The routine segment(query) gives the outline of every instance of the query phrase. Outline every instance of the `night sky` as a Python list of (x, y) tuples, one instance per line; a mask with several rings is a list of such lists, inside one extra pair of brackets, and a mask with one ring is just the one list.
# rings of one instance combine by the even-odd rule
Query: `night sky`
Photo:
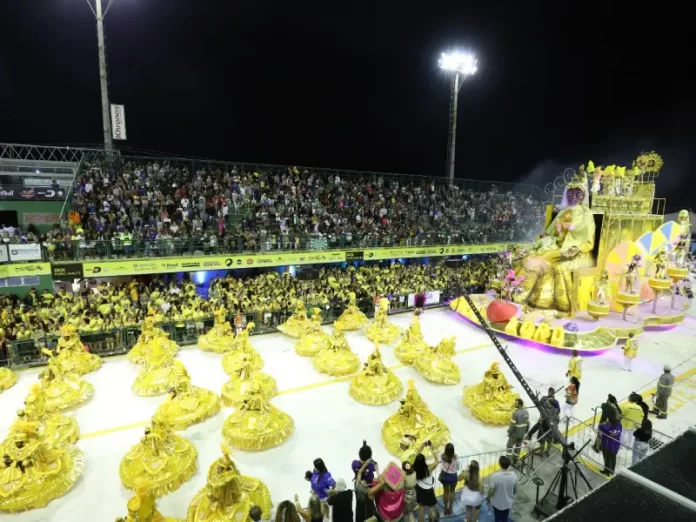
[[(224, 160), (302, 165), (445, 176), (449, 82), (436, 65), (441, 50), (473, 50), (479, 59), (479, 73), (465, 83), (460, 95), (457, 177), (543, 184), (571, 166), (586, 162), (628, 164), (642, 150), (656, 149), (667, 163), (658, 182), (658, 195), (669, 197), (671, 206), (692, 206), (690, 191), (679, 190), (696, 175), (696, 85), (689, 13), (663, 3), (610, 2), (564, 2), (370, 1), (336, 2), (209, 0), (115, 0), (105, 22), (111, 101), (126, 105), (128, 147)], [(0, 5), (0, 141), (21, 143), (94, 144), (102, 140), (95, 23), (85, 0), (1, 0)]]

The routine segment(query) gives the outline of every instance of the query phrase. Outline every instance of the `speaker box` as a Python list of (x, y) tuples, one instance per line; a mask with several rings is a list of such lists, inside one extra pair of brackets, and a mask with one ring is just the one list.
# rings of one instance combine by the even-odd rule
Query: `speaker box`
[(319, 271), (315, 269), (304, 269), (296, 273), (296, 278), (301, 281), (313, 281), (319, 279)]
[(456, 258), (454, 259), (447, 259), (445, 262), (445, 266), (448, 268), (458, 268), (462, 265), (463, 261), (461, 258)]

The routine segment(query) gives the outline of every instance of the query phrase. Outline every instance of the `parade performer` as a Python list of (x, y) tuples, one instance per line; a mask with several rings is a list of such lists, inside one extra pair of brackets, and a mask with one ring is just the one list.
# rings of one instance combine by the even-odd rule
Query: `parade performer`
[(430, 347), (424, 354), (416, 359), (414, 365), (415, 369), (428, 380), (437, 383), (451, 385), (459, 383), (461, 379), (460, 370), (452, 358), (456, 353), (455, 348), (454, 350), (456, 337), (444, 338), (438, 345)]
[(4, 367), (0, 367), (0, 392), (1, 392), (10, 388), (17, 382), (18, 378), (17, 374), (10, 369)]
[(335, 327), (330, 340), (330, 346), (319, 352), (315, 357), (313, 363), (314, 368), (323, 373), (334, 376), (342, 376), (352, 374), (358, 371), (360, 367), (360, 361), (357, 355), (353, 353), (343, 333), (340, 328)]
[(625, 368), (628, 372), (632, 371), (632, 360), (636, 358), (637, 354), (638, 346), (638, 340), (634, 338), (634, 333), (630, 331), (629, 337), (626, 341), (623, 347)]
[(143, 321), (141, 329), (141, 333), (136, 344), (131, 349), (126, 356), (127, 360), (135, 364), (142, 364), (153, 350), (155, 346), (167, 352), (171, 357), (175, 356), (179, 349), (179, 347), (177, 343), (169, 339), (168, 334), (156, 326), (156, 320), (154, 316), (148, 315)]
[(164, 423), (153, 420), (151, 427), (147, 427), (141, 440), (129, 450), (120, 463), (119, 473), (122, 483), (127, 489), (134, 490), (143, 486), (152, 496), (161, 497), (176, 490), (196, 473), (197, 467), (197, 450), (191, 442), (175, 434), (171, 427)]
[(625, 271), (622, 277), (623, 283), (623, 292), (630, 294), (638, 294), (640, 291), (640, 276), (638, 270), (640, 266), (641, 256), (636, 254), (632, 258)]
[(222, 365), (225, 372), (229, 375), (233, 375), (240, 362), (244, 358), (243, 353), (250, 359), (253, 370), (259, 370), (264, 367), (264, 362), (260, 355), (252, 346), (249, 340), (249, 336), (251, 332), (255, 327), (254, 323), (250, 322), (245, 329), (236, 336), (232, 349), (225, 354), (222, 361)]
[(582, 369), (583, 359), (579, 354), (577, 350), (573, 350), (571, 359), (569, 360), (567, 374), (566, 372), (566, 377), (576, 377), (580, 381), (582, 378)]
[(387, 418), (382, 428), (382, 439), (389, 452), (396, 456), (400, 456), (404, 452), (401, 448), (403, 439), (408, 437), (417, 447), (427, 441), (431, 441), (433, 450), (440, 448), (450, 440), (450, 433), (445, 423), (433, 414), (419, 396), (412, 380), (408, 384), (408, 389), (405, 399), (401, 401), (401, 405), (396, 413)]
[(215, 311), (214, 318), (214, 325), (209, 332), (199, 337), (198, 346), (203, 350), (218, 353), (224, 353), (232, 348), (235, 336), (232, 327), (226, 318), (227, 311), (224, 307), (220, 307)]
[(512, 388), (508, 383), (497, 362), (493, 362), (485, 373), (483, 381), (477, 385), (465, 388), (463, 404), (470, 408), (474, 417), (488, 424), (504, 426), (509, 424), (512, 414), (515, 410), (515, 401), (519, 396), (512, 392)]
[(225, 420), (222, 430), (223, 437), (232, 447), (244, 450), (263, 450), (279, 445), (294, 432), (294, 422), (291, 417), (268, 402), (264, 398), (258, 386), (252, 384), (247, 391), (243, 405)]
[(420, 356), (425, 353), (428, 348), (420, 328), (419, 316), (414, 314), (412, 321), (408, 328), (402, 335), (401, 341), (394, 350), (394, 354), (402, 364), (411, 365)]
[(349, 304), (339, 318), (334, 322), (334, 326), (339, 328), (343, 331), (351, 331), (358, 330), (364, 327), (369, 321), (367, 317), (356, 305), (356, 294), (353, 292), (349, 292)]
[(374, 320), (368, 327), (366, 332), (367, 336), (371, 341), (386, 344), (390, 344), (397, 341), (402, 332), (402, 329), (388, 321), (388, 310), (390, 305), (388, 298), (382, 298), (379, 302), (379, 309), (376, 314)]
[(61, 337), (59, 337), (55, 353), (54, 363), (62, 373), (74, 373), (79, 375), (83, 375), (96, 370), (101, 366), (102, 362), (100, 357), (86, 351), (77, 332), (77, 330), (72, 324), (66, 324), (60, 330)]
[(669, 397), (671, 396), (675, 378), (671, 371), (671, 367), (668, 365), (664, 365), (664, 372), (658, 380), (657, 391), (655, 395), (655, 406), (651, 412), (656, 415), (658, 419), (667, 419)]
[(231, 374), (231, 379), (223, 386), (222, 393), (222, 398), (225, 405), (239, 408), (243, 403), (248, 389), (253, 386), (258, 386), (264, 399), (271, 399), (277, 392), (277, 385), (275, 379), (269, 375), (254, 369), (251, 356), (247, 352), (242, 352), (240, 356), (236, 359), (236, 365)]
[(400, 397), (403, 392), (403, 387), (400, 381), (393, 372), (386, 367), (382, 361), (378, 343), (375, 343), (375, 349), (366, 362), (362, 371), (353, 377), (349, 391), (350, 395), (357, 401), (364, 404), (373, 405), (385, 405)]
[(306, 333), (311, 326), (311, 321), (308, 319), (305, 306), (301, 299), (296, 299), (295, 306), (295, 313), (284, 323), (278, 326), (278, 330), (291, 337), (299, 338)]
[(15, 424), (11, 435), (4, 443), (1, 449), (2, 455), (0, 462), (0, 511), (17, 512), (44, 507), (52, 500), (66, 494), (82, 474), (84, 464), (82, 452), (74, 446), (55, 447), (39, 435), (40, 424), (36, 422), (20, 422)]
[(174, 384), (166, 401), (159, 407), (154, 416), (154, 420), (170, 426), (175, 430), (182, 430), (191, 425), (195, 424), (215, 415), (220, 410), (220, 399), (216, 394), (209, 390), (197, 387), (192, 385), (190, 377), (183, 364), (177, 364), (176, 367), (178, 371), (174, 379)]
[(330, 336), (323, 330), (321, 322), (321, 309), (315, 308), (311, 311), (313, 312), (312, 321), (305, 334), (299, 339), (295, 345), (295, 349), (298, 355), (313, 357), (321, 350), (330, 347)]
[(79, 427), (75, 417), (62, 415), (47, 411), (46, 404), (46, 396), (41, 391), (41, 385), (35, 384), (30, 387), (30, 390), (25, 400), (25, 409), (17, 411), (18, 421), (22, 421), (35, 422), (41, 425), (39, 432), (42, 438), (51, 445), (58, 447), (73, 444), (79, 439)]
[(135, 394), (141, 396), (151, 396), (160, 395), (166, 393), (174, 386), (178, 379), (185, 371), (181, 362), (173, 359), (169, 352), (159, 346), (155, 346), (146, 359), (133, 384), (132, 389)]
[(116, 522), (186, 522), (182, 520), (163, 516), (157, 509), (155, 502), (155, 496), (149, 493), (143, 488), (137, 488), (136, 495), (129, 500), (127, 504), (128, 513), (127, 517), (116, 518)]
[(61, 373), (58, 367), (54, 362), (55, 358), (52, 352), (46, 349), (42, 349), (43, 353), (49, 355), (48, 366), (39, 375), (40, 394), (44, 396), (46, 401), (45, 405), (46, 411), (53, 412), (69, 409), (85, 402), (93, 395), (94, 391), (93, 385), (74, 374), (65, 374)]

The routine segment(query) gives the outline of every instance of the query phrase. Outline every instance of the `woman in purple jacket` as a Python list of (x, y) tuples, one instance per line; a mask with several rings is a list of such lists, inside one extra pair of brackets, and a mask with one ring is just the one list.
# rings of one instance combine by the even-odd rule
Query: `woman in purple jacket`
[(599, 431), (601, 439), (600, 444), (604, 460), (604, 468), (602, 471), (602, 475), (610, 476), (615, 472), (616, 462), (616, 458), (621, 446), (620, 444), (622, 427), (614, 411), (610, 411), (607, 422), (599, 425)]
[(324, 462), (321, 458), (316, 458), (313, 463), (314, 468), (313, 472), (307, 472), (306, 477), (310, 482), (312, 490), (321, 501), (325, 517), (328, 517), (329, 511), (327, 502), (327, 498), (330, 490), (334, 489), (336, 483), (327, 469)]

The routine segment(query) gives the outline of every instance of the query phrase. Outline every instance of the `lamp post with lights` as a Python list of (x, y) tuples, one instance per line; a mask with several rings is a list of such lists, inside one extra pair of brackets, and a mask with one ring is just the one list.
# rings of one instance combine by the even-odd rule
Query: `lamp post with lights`
[(94, 0), (95, 5), (93, 7), (90, 0), (86, 0), (89, 6), (95, 16), (97, 24), (98, 51), (99, 59), (100, 88), (101, 92), (102, 118), (105, 150), (109, 152), (113, 150), (112, 124), (111, 124), (106, 59), (104, 30), (103, 21), (114, 0), (108, 0), (106, 9), (102, 9), (102, 0)]
[(477, 61), (473, 55), (456, 52), (452, 53), (442, 53), (438, 63), (439, 67), (451, 75), (451, 86), (447, 159), (447, 174), (449, 179), (450, 185), (454, 185), (455, 159), (457, 115), (458, 103), (458, 94), (465, 79), (477, 72)]

